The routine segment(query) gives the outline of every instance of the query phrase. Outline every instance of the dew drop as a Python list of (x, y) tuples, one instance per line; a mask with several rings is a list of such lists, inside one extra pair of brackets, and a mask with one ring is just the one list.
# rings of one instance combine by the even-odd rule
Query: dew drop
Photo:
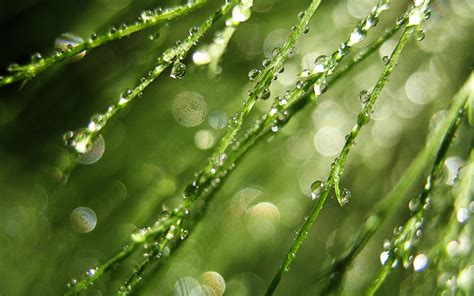
[(419, 28), (421, 29), (417, 29), (416, 32), (416, 39), (419, 41), (423, 41), (425, 37), (425, 33), (423, 29)]
[(390, 240), (386, 239), (385, 239), (383, 243), (383, 249), (385, 250), (389, 250), (391, 246), (391, 244)]
[(325, 187), (325, 183), (319, 180), (317, 180), (312, 183), (310, 187), (311, 191), (311, 198), (312, 200), (316, 200), (320, 198), (321, 194), (323, 191)]
[(70, 221), (72, 226), (74, 230), (80, 233), (87, 233), (92, 231), (95, 227), (97, 223), (97, 218), (95, 213), (92, 209), (85, 207), (78, 207), (72, 211), (70, 217)]
[(390, 62), (390, 58), (387, 56), (383, 56), (382, 60), (385, 65), (386, 65)]
[(421, 253), (416, 256), (413, 261), (413, 267), (416, 272), (418, 272), (422, 271), (427, 267), (428, 263), (428, 257), (424, 254)]
[(249, 81), (254, 81), (256, 77), (260, 74), (261, 71), (257, 69), (253, 69), (248, 73), (248, 77)]
[(389, 258), (390, 257), (390, 253), (387, 251), (385, 251), (381, 253), (379, 257), (380, 261), (382, 265), (386, 265), (385, 264)]
[(160, 32), (156, 32), (149, 35), (149, 40), (153, 40), (151, 41), (159, 39), (160, 35)]
[(348, 46), (351, 46), (360, 42), (364, 40), (366, 36), (366, 31), (359, 27), (356, 27), (352, 33), (351, 34), (349, 38)]
[[(63, 33), (57, 38), (56, 39), (54, 43), (56, 49), (60, 50), (61, 51), (66, 51), (79, 45), (85, 42), (84, 41), (81, 37), (71, 33)], [(78, 60), (84, 57), (86, 52), (84, 51), (81, 52), (74, 56), (73, 60)], [(93, 38), (94, 35), (90, 38), (94, 40), (97, 36), (95, 34), (95, 38)]]
[(323, 55), (320, 55), (320, 56), (316, 58), (315, 63), (314, 61), (313, 72), (314, 74), (321, 73), (325, 72), (328, 59), (327, 56)]
[(469, 212), (467, 208), (461, 208), (457, 211), (456, 216), (459, 223), (464, 224), (469, 220)]
[(267, 100), (270, 96), (270, 91), (268, 87), (267, 87), (259, 94), (258, 98), (262, 100)]
[(370, 97), (370, 92), (369, 92), (366, 90), (362, 90), (359, 95), (360, 100), (363, 106), (364, 105), (368, 102), (368, 101)]
[(174, 79), (181, 79), (185, 76), (186, 72), (186, 65), (180, 61), (178, 59), (173, 65), (170, 73), (170, 77)]
[(314, 92), (316, 96), (319, 96), (326, 90), (327, 86), (327, 81), (325, 77), (321, 77), (314, 85)]
[(42, 60), (43, 59), (42, 55), (38, 52), (34, 53), (31, 57), (31, 61), (32, 63), (36, 63)]
[(348, 203), (349, 203), (351, 197), (351, 193), (348, 189), (344, 188), (342, 188), (341, 191), (341, 204), (342, 206), (347, 204)]

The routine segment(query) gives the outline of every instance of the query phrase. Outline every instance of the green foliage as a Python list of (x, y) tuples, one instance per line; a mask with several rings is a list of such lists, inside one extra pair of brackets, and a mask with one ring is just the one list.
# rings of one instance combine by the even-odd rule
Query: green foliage
[[(76, 34), (56, 32), (55, 51), (49, 55), (33, 54), (31, 61), (9, 66), (0, 77), (0, 163), (0, 195), (5, 200), (0, 210), (1, 265), (0, 294), (77, 295), (101, 294), (186, 295), (280, 295), (369, 294), (428, 294), (441, 293), (465, 295), (472, 293), (472, 173), (472, 109), (474, 98), (474, 77), (468, 64), (472, 62), (472, 4), (418, 0), (408, 4), (402, 1), (329, 1), (223, 0), (165, 1), (164, 8), (142, 10), (154, 1), (103, 1), (84, 5), (84, 16), (75, 26), (79, 34), (92, 27), (107, 33), (91, 35), (87, 41)], [(58, 13), (65, 13), (59, 29), (74, 26), (67, 10), (28, 12), (24, 7), (37, 5), (31, 0), (14, 16), (0, 16), (9, 34), (21, 39), (10, 48), (3, 48), (0, 62), (7, 64), (32, 47), (24, 44), (17, 32), (36, 25), (35, 17), (51, 19)], [(99, 25), (138, 16), (137, 21), (100, 30)], [(49, 36), (51, 29), (46, 26), (35, 31), (37, 36)], [(392, 237), (383, 227), (397, 225)], [(428, 174), (423, 185), (419, 182), (424, 171)], [(295, 240), (288, 240), (297, 228)], [(169, 70), (169, 80), (161, 74)]]

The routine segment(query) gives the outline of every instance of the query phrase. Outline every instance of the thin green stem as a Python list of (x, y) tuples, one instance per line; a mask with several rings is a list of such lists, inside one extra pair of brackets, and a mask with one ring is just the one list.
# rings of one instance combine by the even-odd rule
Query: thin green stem
[(8, 70), (11, 74), (0, 78), (0, 87), (22, 80), (28, 80), (47, 69), (67, 59), (78, 55), (82, 53), (91, 51), (93, 49), (106, 44), (112, 41), (117, 40), (143, 30), (188, 14), (194, 10), (208, 3), (210, 0), (198, 0), (192, 1), (185, 5), (168, 8), (164, 10), (148, 11), (144, 11), (135, 23), (128, 25), (123, 25), (117, 28), (113, 28), (109, 33), (97, 36), (94, 33), (89, 40), (74, 45), (64, 50), (58, 50), (53, 54), (44, 58), (40, 58), (25, 65), (16, 65), (10, 66)]
[(393, 267), (393, 264), (400, 258), (404, 261), (404, 265), (409, 264), (412, 249), (419, 241), (422, 231), (422, 223), (424, 215), (428, 207), (428, 197), (431, 193), (433, 188), (433, 183), (438, 176), (441, 170), (449, 148), (454, 138), (456, 132), (465, 113), (466, 105), (459, 111), (455, 121), (444, 136), (439, 149), (436, 154), (435, 160), (430, 173), (425, 182), (424, 188), (416, 199), (409, 202), (414, 204), (410, 206), (412, 216), (405, 224), (402, 231), (392, 239), (391, 245), (387, 255), (387, 259), (370, 285), (367, 291), (367, 295), (374, 295), (385, 280)]
[(135, 88), (126, 90), (119, 98), (116, 103), (108, 107), (105, 112), (94, 114), (91, 118), (87, 126), (78, 130), (64, 133), (64, 140), (66, 144), (75, 149), (77, 153), (86, 153), (95, 139), (105, 127), (107, 123), (126, 107), (135, 99), (141, 96), (144, 90), (166, 69), (171, 65), (176, 63), (180, 67), (186, 67), (179, 61), (186, 56), (189, 51), (204, 35), (221, 16), (226, 14), (237, 4), (238, 0), (234, 0), (227, 3), (213, 15), (198, 27), (191, 29), (187, 38), (175, 46), (165, 50), (152, 70), (146, 75), (141, 78), (141, 81)]
[[(395, 66), (403, 49), (407, 43), (413, 31), (413, 27), (407, 27), (398, 42), (390, 58), (389, 62), (384, 68), (370, 96), (368, 101), (359, 115), (356, 123), (349, 134), (342, 150), (336, 159), (333, 164), (328, 179), (320, 189), (320, 195), (309, 215), (305, 218), (305, 222), (299, 231), (290, 249), (267, 290), (266, 295), (272, 295), (279, 283), (283, 275), (287, 272), (297, 253), (306, 239), (309, 231), (317, 218), (329, 194), (331, 189), (336, 187), (343, 172), (347, 157), (362, 127), (368, 123), (369, 119), (369, 115), (372, 111), (373, 107)], [(342, 200), (338, 201), (342, 204)]]
[(326, 274), (331, 280), (328, 289), (332, 289), (340, 281), (350, 265), (376, 231), (381, 227), (393, 208), (397, 208), (404, 199), (408, 191), (425, 169), (432, 159), (436, 151), (440, 149), (444, 142), (444, 137), (452, 128), (458, 117), (459, 113), (468, 101), (474, 99), (474, 74), (471, 74), (467, 81), (454, 98), (449, 114), (438, 131), (411, 163), (406, 172), (393, 189), (385, 198), (375, 205), (373, 213), (367, 218), (356, 238), (349, 248), (338, 258), (331, 264), (330, 271)]

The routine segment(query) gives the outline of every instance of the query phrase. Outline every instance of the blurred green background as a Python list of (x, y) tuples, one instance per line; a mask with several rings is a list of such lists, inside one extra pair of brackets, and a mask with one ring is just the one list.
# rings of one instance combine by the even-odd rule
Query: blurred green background
[[(215, 1), (185, 17), (93, 50), (79, 62), (65, 62), (46, 71), (22, 87), (18, 83), (0, 90), (0, 295), (57, 295), (66, 292), (66, 283), (72, 278), (81, 278), (86, 270), (103, 263), (126, 244), (133, 230), (152, 223), (163, 208), (172, 208), (179, 200), (182, 189), (204, 163), (225, 129), (217, 129), (210, 116), (216, 112), (230, 116), (241, 107), (248, 85), (247, 72), (261, 66), (261, 61), (286, 40), (290, 29), (297, 21), (297, 13), (307, 7), (311, 1), (255, 0), (251, 19), (239, 26), (220, 63), (222, 72), (211, 76), (206, 66), (195, 66), (190, 56), (186, 60), (189, 73), (181, 80), (172, 80), (165, 72), (123, 114), (108, 124), (103, 134), (105, 153), (99, 161), (90, 165), (77, 164), (68, 176), (66, 168), (75, 163), (75, 158), (62, 144), (62, 133), (85, 126), (93, 113), (103, 111), (118, 98), (121, 92), (138, 84), (140, 77), (151, 69), (156, 58), (169, 46), (186, 36), (188, 29), (206, 19), (223, 1)], [(359, 92), (372, 87), (383, 67), (382, 57), (390, 53), (396, 42), (389, 41), (321, 98), (319, 105), (310, 106), (291, 120), (280, 132), (256, 145), (239, 164), (213, 199), (205, 216), (181, 247), (140, 288), (139, 295), (172, 295), (176, 280), (188, 276), (198, 278), (201, 273), (212, 270), (221, 274), (226, 282), (226, 295), (262, 295), (283, 259), (298, 228), (313, 202), (309, 196), (309, 187), (314, 180), (325, 179), (331, 164), (360, 110)], [(351, 155), (341, 184), (352, 192), (351, 202), (342, 209), (330, 198), (290, 270), (275, 295), (316, 295), (319, 287), (314, 280), (325, 264), (338, 255), (351, 240), (374, 204), (392, 188), (443, 117), (453, 95), (472, 70), (474, 58), (474, 1), (443, 0), (435, 2), (430, 20), (425, 23), (426, 38), (420, 42), (413, 39), (407, 47), (372, 116), (373, 120), (362, 132)], [(64, 1), (0, 1), (0, 66), (3, 70), (12, 62), (26, 63), (33, 52), (49, 53), (54, 47), (54, 41), (61, 33), (70, 32), (87, 39), (92, 32), (105, 32), (114, 24), (131, 21), (144, 10), (183, 3), (179, 1), (122, 0)], [(377, 1), (371, 0), (346, 0), (342, 1), (323, 1), (312, 20), (309, 33), (301, 38), (284, 71), (272, 85), (272, 98), (295, 85), (299, 73), (322, 54), (329, 55)], [(390, 238), (393, 227), (403, 222), (409, 214), (408, 207), (394, 209), (392, 217), (358, 257), (346, 279), (341, 294), (360, 295), (380, 265), (379, 256), (384, 238)], [(428, 223), (437, 223), (451, 193), (452, 176), (465, 161), (472, 145), (473, 130), (462, 124), (446, 166), (444, 178), (432, 198), (433, 206)], [(380, 295), (429, 295), (437, 288), (433, 270), (418, 274), (398, 267), (381, 288)], [(198, 93), (205, 102), (205, 115), (196, 127), (183, 126), (176, 119), (172, 101), (183, 92)], [(83, 295), (113, 295), (141, 258), (138, 254), (107, 275)], [(96, 213), (97, 225), (90, 233), (79, 233), (71, 225), (69, 216), (76, 207), (88, 207)], [(355, 50), (362, 48), (392, 24), (409, 1), (393, 1), (392, 8), (383, 15), (379, 24)], [(428, 231), (419, 250), (426, 249), (440, 234)], [(269, 109), (270, 100), (259, 102), (253, 116)], [(221, 20), (201, 44), (211, 43), (213, 33), (224, 26)], [(158, 30), (161, 38), (152, 41), (147, 37)], [(270, 207), (272, 212), (259, 211), (259, 206)]]

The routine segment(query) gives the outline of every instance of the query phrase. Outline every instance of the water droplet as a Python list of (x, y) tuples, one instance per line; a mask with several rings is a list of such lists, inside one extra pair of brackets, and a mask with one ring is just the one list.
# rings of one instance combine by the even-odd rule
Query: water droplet
[(325, 77), (321, 77), (323, 78), (318, 79), (314, 85), (314, 92), (316, 96), (319, 96), (326, 90), (327, 86), (327, 81)]
[(457, 211), (456, 215), (458, 222), (462, 224), (466, 223), (469, 219), (469, 212), (467, 208), (461, 208)]
[(174, 79), (181, 79), (185, 76), (186, 72), (186, 65), (180, 61), (178, 59), (173, 65), (170, 73), (170, 77)]
[(305, 11), (300, 11), (297, 16), (299, 18), (297, 19), (302, 19), (304, 17), (305, 13)]
[(198, 27), (194, 26), (192, 27), (191, 27), (189, 31), (189, 35), (192, 36), (196, 34), (199, 30)]
[[(79, 45), (85, 42), (84, 41), (81, 37), (71, 33), (63, 33), (57, 38), (56, 39), (54, 43), (56, 49), (60, 50), (61, 51), (66, 51)], [(84, 51), (83, 51), (74, 56), (74, 60), (78, 60), (84, 57), (84, 56), (86, 52)], [(97, 36), (94, 38), (91, 37), (91, 39), (95, 39)]]
[(408, 22), (408, 26), (413, 26), (420, 25), (421, 23), (425, 18), (424, 12), (420, 9), (416, 9), (414, 10), (413, 10), (409, 17)]
[(385, 65), (386, 63), (386, 65), (390, 62), (390, 58), (387, 56), (383, 56), (382, 60)]
[(351, 47), (347, 43), (343, 42), (343, 44), (342, 42), (338, 48), (338, 59), (342, 59), (342, 57), (347, 56), (345, 55), (349, 54)]
[(248, 73), (248, 77), (249, 81), (254, 81), (256, 77), (260, 74), (261, 71), (257, 69), (253, 69)]
[(364, 40), (367, 34), (365, 30), (357, 26), (351, 34), (349, 38), (348, 46), (351, 46), (360, 42)]
[(387, 251), (385, 251), (381, 253), (379, 257), (380, 261), (382, 265), (385, 265), (390, 256), (390, 253)]
[(415, 197), (416, 198), (414, 198), (410, 200), (408, 205), (409, 209), (412, 212), (414, 212), (419, 209), (420, 203), (419, 199)]
[(425, 33), (423, 29), (420, 28), (416, 30), (416, 38), (419, 42), (420, 41), (424, 40), (425, 36)]
[(413, 267), (416, 272), (418, 272), (422, 271), (427, 267), (428, 263), (428, 257), (424, 254), (421, 253), (416, 256), (413, 261)]
[(234, 24), (238, 24), (239, 23), (244, 22), (250, 18), (251, 14), (251, 13), (250, 9), (246, 7), (246, 5), (241, 4), (235, 6), (232, 11), (232, 21)]
[(347, 204), (348, 203), (349, 203), (351, 197), (351, 193), (348, 189), (344, 188), (342, 188), (341, 191), (341, 204), (342, 206)]
[(390, 240), (386, 239), (385, 239), (383, 243), (383, 249), (385, 250), (389, 250), (391, 246), (391, 244)]
[(131, 239), (136, 242), (144, 242), (146, 239), (148, 232), (151, 229), (148, 227), (146, 228), (141, 228), (137, 230), (131, 234)]
[(180, 233), (180, 238), (181, 240), (185, 240), (188, 236), (189, 234), (189, 230), (187, 229), (182, 229)]
[(72, 279), (67, 283), (67, 287), (70, 288), (72, 288), (76, 286), (77, 285), (77, 281), (76, 279)]
[(94, 229), (97, 223), (97, 218), (95, 213), (92, 209), (85, 207), (78, 207), (72, 211), (70, 217), (70, 221), (72, 226), (75, 231), (82, 233), (88, 233)]
[(325, 188), (325, 183), (319, 180), (312, 182), (310, 189), (311, 189), (311, 196), (312, 200), (316, 200), (320, 198), (321, 194)]
[(320, 55), (320, 56), (316, 58), (314, 64), (313, 69), (313, 74), (322, 73), (326, 71), (327, 62), (328, 60), (327, 56), (324, 55)]
[(160, 35), (160, 32), (157, 32), (150, 34), (149, 37), (150, 40), (155, 40), (159, 39)]
[(366, 90), (362, 90), (359, 95), (360, 100), (363, 106), (365, 106), (365, 105), (368, 101), (370, 97), (370, 92), (369, 92)]
[(259, 94), (258, 98), (262, 100), (267, 100), (270, 96), (270, 91), (268, 87), (267, 87)]
[(36, 63), (42, 60), (43, 59), (42, 55), (38, 52), (34, 53), (31, 57), (31, 61), (32, 63)]
[(271, 63), (272, 62), (271, 59), (264, 59), (262, 62), (263, 67), (268, 67)]

